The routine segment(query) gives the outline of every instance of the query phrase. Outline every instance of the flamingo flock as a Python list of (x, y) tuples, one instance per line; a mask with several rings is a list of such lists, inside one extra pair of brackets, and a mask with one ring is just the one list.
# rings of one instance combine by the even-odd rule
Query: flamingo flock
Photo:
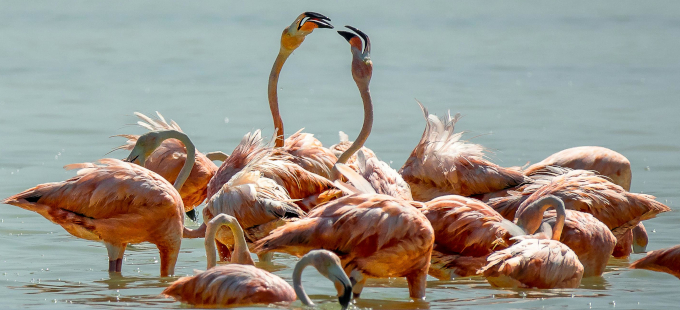
[[(428, 274), (443, 281), (463, 277), (485, 277), (492, 286), (546, 289), (579, 287), (582, 277), (601, 277), (610, 257), (624, 258), (647, 249), (648, 236), (642, 222), (671, 209), (651, 196), (629, 192), (632, 176), (630, 162), (622, 155), (606, 148), (586, 146), (563, 150), (527, 168), (498, 166), (485, 156), (485, 147), (463, 140), (462, 133), (453, 131), (461, 116), (434, 116), (418, 101), (427, 122), (422, 137), (402, 167), (397, 172), (364, 145), (370, 135), (374, 116), (369, 84), (373, 73), (370, 36), (353, 26), (338, 32), (350, 45), (351, 73), (362, 99), (364, 120), (360, 133), (353, 142), (341, 131), (341, 142), (326, 149), (313, 135), (299, 131), (285, 139), (277, 92), (278, 77), (286, 60), (315, 29), (333, 29), (328, 17), (311, 11), (299, 15), (282, 33), (279, 51), (269, 77), (268, 98), (276, 133), (271, 143), (264, 140), (259, 130), (246, 133), (238, 146), (229, 154), (221, 152), (200, 153), (175, 121), (167, 122), (159, 112), (156, 119), (137, 112), (139, 124), (150, 131), (142, 135), (123, 135), (125, 144), (116, 148), (131, 151), (125, 160), (106, 158), (93, 163), (70, 164), (66, 169), (78, 169), (76, 176), (61, 182), (40, 184), (1, 201), (39, 214), (79, 238), (103, 242), (109, 254), (108, 272), (120, 274), (126, 245), (144, 242), (154, 243), (160, 252), (160, 277), (173, 276), (182, 238), (204, 238), (208, 269), (193, 276), (179, 278), (160, 294), (199, 307), (241, 306), (255, 304), (288, 304), (299, 298), (306, 307), (315, 305), (301, 285), (301, 272), (309, 264), (334, 283), (340, 305), (346, 310), (352, 298), (359, 298), (369, 278), (406, 277), (410, 298), (425, 299)], [(680, 247), (653, 251), (629, 267), (670, 273), (680, 278)], [(251, 250), (260, 261), (271, 262), (275, 252), (301, 257), (293, 270), (293, 286), (281, 278), (254, 266)], [(196, 208), (204, 202), (203, 223), (197, 230), (184, 227), (185, 215), (197, 221)]]

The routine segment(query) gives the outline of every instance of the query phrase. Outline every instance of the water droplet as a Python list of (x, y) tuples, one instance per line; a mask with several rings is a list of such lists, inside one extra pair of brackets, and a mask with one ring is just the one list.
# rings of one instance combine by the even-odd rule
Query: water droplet
[(225, 117), (224, 120), (225, 124), (228, 124), (230, 121), (228, 117)]

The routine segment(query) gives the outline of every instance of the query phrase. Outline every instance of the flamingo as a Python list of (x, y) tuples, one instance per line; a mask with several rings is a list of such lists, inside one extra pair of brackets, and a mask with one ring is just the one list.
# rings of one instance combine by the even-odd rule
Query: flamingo
[[(534, 201), (515, 216), (517, 225), (530, 235), (542, 228), (541, 234), (549, 235), (553, 231), (562, 230), (557, 240), (571, 249), (577, 256), (579, 261), (583, 266), (583, 277), (600, 276), (604, 271), (608, 261), (614, 250), (617, 240), (607, 226), (590, 214), (572, 210), (566, 210), (563, 200), (555, 196), (549, 195)], [(553, 211), (545, 211), (552, 206), (556, 209)]]
[(488, 255), (498, 250), (504, 249), (515, 242), (510, 239), (516, 235), (524, 235), (522, 230), (513, 232), (514, 225), (481, 201), (471, 198), (455, 195), (448, 195), (438, 197), (425, 203), (421, 210), (433, 227), (435, 234), (435, 241), (429, 270), (429, 274), (441, 280), (450, 280), (456, 277), (468, 277), (476, 275), (478, 270), (486, 265)]
[[(352, 167), (370, 183), (377, 193), (384, 194), (408, 200), (413, 200), (410, 188), (397, 171), (393, 169), (386, 163), (376, 158), (374, 153), (363, 147), (371, 132), (373, 121), (373, 106), (369, 88), (373, 67), (370, 57), (371, 44), (370, 39), (365, 33), (351, 26), (345, 26), (359, 35), (344, 31), (337, 32), (349, 42), (352, 55), (352, 63), (351, 68), (352, 76), (359, 90), (364, 109), (364, 121), (358, 137), (348, 146), (349, 141), (341, 136), (341, 140), (347, 140), (345, 144), (333, 146), (335, 150), (344, 149), (333, 169), (333, 179), (338, 180), (341, 174), (337, 169), (337, 164), (347, 164), (352, 158), (357, 157)], [(362, 151), (366, 149), (366, 154)]]
[[(566, 213), (553, 211), (543, 212), (552, 205), (563, 206), (550, 199), (542, 199), (527, 207), (516, 224), (505, 219), (497, 212), (487, 205), (476, 199), (455, 195), (439, 196), (426, 203), (421, 210), (431, 223), (435, 232), (435, 242), (429, 274), (441, 280), (474, 276), (478, 270), (485, 266), (489, 254), (506, 248), (514, 243), (513, 237), (535, 234), (545, 223), (552, 227), (563, 226), (560, 240), (576, 253), (584, 267), (584, 277), (601, 275), (616, 243), (616, 239), (606, 226), (589, 214), (566, 209)], [(546, 228), (533, 237), (549, 239), (550, 235)]]
[[(214, 195), (210, 199), (203, 211), (204, 221), (207, 222), (216, 215), (223, 214), (234, 216), (245, 229), (258, 227), (258, 235), (267, 235), (270, 231), (292, 219), (296, 219), (307, 215), (291, 199), (285, 189), (271, 179), (263, 177), (260, 171), (252, 170), (261, 161), (266, 161), (269, 154), (264, 153), (261, 158), (257, 158), (250, 162), (244, 169), (239, 172)], [(217, 234), (217, 240), (229, 248), (234, 244), (235, 240), (230, 230), (222, 228)], [(258, 240), (258, 237), (248, 233), (248, 238), (250, 242)], [(272, 257), (260, 257), (260, 261), (270, 261)]]
[(665, 272), (680, 278), (680, 244), (672, 247), (649, 252), (646, 256), (632, 263), (628, 268), (635, 269), (645, 269), (660, 272)]
[[(243, 231), (236, 218), (224, 214), (220, 214), (212, 219), (207, 226), (207, 230), (205, 243), (208, 260), (208, 269), (193, 276), (180, 278), (163, 291), (163, 295), (174, 298), (179, 301), (200, 307), (224, 307), (243, 306), (255, 304), (268, 304), (281, 303), (288, 304), (296, 300), (296, 294), (305, 306), (313, 307), (314, 304), (305, 292), (301, 282), (301, 275), (304, 268), (309, 265), (313, 265), (322, 275), (335, 283), (342, 309), (346, 309), (351, 298), (351, 286), (350, 281), (340, 266), (340, 259), (332, 252), (321, 250), (311, 251), (302, 257), (295, 267), (293, 273), (293, 283), (292, 287), (281, 278), (266, 271), (254, 267), (246, 243)], [(235, 237), (235, 252), (233, 257), (232, 264), (215, 267), (216, 259), (214, 242), (215, 234), (222, 225), (228, 226)]]
[[(281, 45), (279, 53), (274, 63), (269, 79), (268, 98), (276, 132), (274, 152), (277, 156), (278, 167), (276, 171), (257, 168), (267, 177), (273, 179), (288, 190), (291, 198), (301, 200), (297, 203), (306, 211), (315, 205), (332, 198), (318, 197), (323, 193), (334, 188), (331, 182), (326, 179), (330, 176), (330, 170), (337, 159), (330, 150), (323, 148), (320, 142), (310, 134), (306, 134), (299, 131), (284, 141), (283, 136), (284, 132), (278, 104), (277, 89), (279, 74), (285, 62), (292, 52), (300, 46), (307, 35), (317, 28), (334, 28), (328, 23), (330, 19), (318, 13), (312, 12), (305, 12), (297, 17), (291, 25), (284, 29), (281, 38)], [(211, 197), (255, 156), (266, 149), (260, 146), (261, 141), (259, 129), (254, 133), (248, 133), (230, 156), (223, 163), (208, 184), (208, 197)]]
[[(601, 175), (608, 177), (612, 183), (619, 185), (626, 191), (630, 191), (632, 175), (630, 161), (624, 156), (617, 152), (607, 148), (596, 146), (581, 146), (567, 149), (560, 151), (549, 156), (542, 161), (532, 165), (523, 171), (528, 176), (549, 166), (556, 166), (574, 169), (597, 171)], [(615, 250), (618, 256), (627, 256), (626, 252), (629, 252), (630, 243), (632, 243), (634, 253), (644, 253), (648, 238), (646, 231), (643, 224), (639, 223), (637, 228), (623, 236), (623, 243), (626, 245), (618, 246)]]
[(401, 169), (400, 173), (405, 181), (410, 185), (414, 200), (428, 201), (436, 197), (450, 194), (465, 196), (469, 196), (493, 192), (519, 185), (527, 180), (527, 179), (518, 168), (504, 168), (486, 160), (482, 146), (461, 140), (462, 133), (454, 133), (454, 127), (460, 118), (460, 113), (451, 118), (450, 114), (440, 119), (433, 115), (419, 102), (427, 123), (422, 137)]
[[(182, 239), (202, 237), (205, 232), (205, 226), (192, 230), (184, 227), (184, 209), (182, 199), (178, 192), (189, 176), (194, 163), (195, 153), (194, 145), (184, 133), (174, 130), (150, 132), (139, 137), (135, 147), (125, 162), (117, 159), (102, 159), (97, 163), (67, 164), (66, 169), (80, 169), (77, 175), (65, 181), (41, 184), (5, 199), (2, 203), (14, 205), (27, 210), (36, 212), (56, 224), (60, 225), (73, 236), (84, 239), (103, 242), (107, 248), (109, 259), (109, 272), (121, 272), (122, 260), (127, 244), (132, 243), (149, 242), (156, 245), (160, 254), (160, 276), (165, 277), (173, 274)], [(140, 146), (146, 144), (158, 146), (166, 139), (177, 139), (185, 145), (188, 153), (187, 159), (173, 185), (156, 173), (129, 162), (137, 159), (141, 162), (145, 162), (146, 154)]]
[[(227, 159), (222, 153), (214, 152), (209, 156), (205, 155), (197, 150), (195, 163), (187, 180), (180, 190), (186, 214), (195, 222), (197, 218), (194, 208), (199, 205), (206, 199), (208, 182), (215, 174), (218, 168), (212, 161), (210, 157), (217, 159)], [(178, 139), (167, 139), (155, 150), (148, 150), (153, 153), (146, 154), (146, 161), (139, 164), (148, 169), (157, 173), (170, 182), (174, 182), (186, 160), (187, 156), (187, 151), (184, 145)], [(137, 123), (150, 131), (169, 130), (175, 130), (183, 132), (176, 122), (172, 121), (168, 123), (161, 114), (157, 112), (158, 119), (153, 119), (139, 112), (133, 113), (142, 120)], [(137, 142), (139, 135), (118, 135), (128, 139), (125, 144), (114, 149), (132, 150)]]
[(323, 147), (320, 141), (307, 133), (297, 132), (284, 141), (284, 128), (279, 109), (278, 98), (278, 79), (283, 66), (288, 57), (301, 45), (307, 35), (317, 28), (334, 28), (328, 22), (329, 18), (321, 14), (313, 12), (305, 12), (296, 18), (294, 22), (283, 31), (281, 38), (281, 47), (274, 63), (269, 77), (268, 90), (268, 99), (276, 133), (275, 145), (280, 151), (291, 155), (291, 161), (309, 171), (328, 178), (332, 167), (337, 159), (329, 149)]
[(426, 217), (406, 201), (385, 195), (375, 194), (354, 194), (339, 198), (319, 206), (311, 211), (307, 217), (287, 224), (272, 231), (270, 235), (256, 242), (254, 249), (256, 253), (279, 252), (300, 256), (314, 249), (325, 249), (336, 253), (340, 258), (345, 271), (352, 278), (354, 297), (359, 297), (367, 278), (407, 277), (410, 297), (420, 299), (425, 297), (426, 280), (434, 238), (434, 232)]
[(566, 215), (564, 203), (556, 197), (548, 196), (542, 198), (523, 210), (522, 217), (518, 219), (517, 224), (528, 232), (539, 230), (540, 221), (533, 220), (550, 206), (554, 206), (558, 214), (557, 220), (554, 229), (548, 228), (541, 234), (551, 236), (552, 240), (537, 239), (533, 236), (517, 237), (520, 241), (508, 248), (491, 254), (487, 259), (489, 263), (477, 273), (484, 275), (492, 286), (500, 287), (547, 288), (574, 288), (579, 286), (584, 272), (584, 268), (577, 256), (569, 247), (559, 241), (563, 230)]
[[(506, 218), (515, 218), (515, 213), (545, 195), (553, 195), (562, 199), (568, 209), (589, 213), (609, 227), (616, 237), (619, 243), (626, 234), (641, 221), (653, 218), (660, 213), (670, 211), (670, 208), (656, 201), (654, 196), (642, 194), (629, 193), (619, 186), (614, 184), (592, 172), (580, 170), (569, 170), (564, 167), (562, 174), (540, 182), (536, 182), (526, 187), (518, 194), (490, 200), (488, 204)], [(613, 252), (614, 257), (627, 257), (630, 253), (630, 245), (624, 255)]]

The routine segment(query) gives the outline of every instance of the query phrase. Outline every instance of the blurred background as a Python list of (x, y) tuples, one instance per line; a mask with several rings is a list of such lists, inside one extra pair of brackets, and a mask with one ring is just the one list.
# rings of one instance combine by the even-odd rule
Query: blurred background
[[(317, 1), (278, 1), (248, 3), (232, 1), (169, 2), (165, 1), (1, 1), (0, 10), (0, 197), (4, 198), (40, 183), (61, 181), (75, 174), (61, 166), (110, 156), (122, 159), (124, 152), (106, 153), (125, 140), (111, 135), (145, 132), (135, 125), (135, 110), (149, 115), (157, 111), (177, 122), (202, 151), (220, 150), (230, 153), (246, 132), (260, 128), (267, 137), (274, 133), (265, 90), (272, 64), (278, 52), (281, 32), (303, 11), (315, 11), (331, 17), (335, 30), (316, 29), (286, 62), (279, 81), (279, 101), (287, 135), (303, 127), (328, 146), (337, 142), (340, 129), (355, 138), (363, 122), (361, 100), (350, 73), (351, 54), (348, 43), (334, 31), (348, 24), (365, 31), (371, 37), (374, 68), (371, 86), (376, 119), (367, 146), (398, 170), (420, 138), (425, 123), (416, 98), (435, 114), (460, 113), (464, 116), (455, 129), (469, 132), (465, 137), (490, 149), (490, 159), (501, 166), (521, 166), (571, 146), (598, 145), (613, 149), (630, 158), (633, 171), (632, 191), (648, 193), (675, 209), (680, 198), (680, 129), (678, 100), (680, 93), (680, 3), (675, 1), (521, 2), (430, 1), (423, 3), (400, 1), (321, 3)], [(38, 215), (6, 204), (0, 207), (0, 297), (0, 303), (10, 307), (43, 308), (46, 303), (133, 307), (179, 307), (179, 303), (157, 296), (169, 280), (158, 279), (157, 252), (149, 244), (129, 248), (122, 278), (108, 278), (104, 246), (75, 238)], [(427, 304), (410, 303), (404, 279), (370, 282), (357, 306), (363, 308), (442, 308), (475, 306), (531, 308), (573, 306), (599, 308), (654, 308), (673, 302), (677, 280), (670, 275), (624, 269), (630, 261), (612, 261), (610, 270), (601, 278), (585, 281), (581, 289), (562, 291), (521, 291), (492, 289), (483, 279), (429, 282)], [(677, 211), (646, 222), (651, 250), (680, 243)], [(206, 267), (202, 241), (185, 241), (178, 268), (180, 274)], [(332, 284), (310, 270), (307, 279), (320, 284), (307, 289), (326, 302), (323, 308), (334, 308)], [(289, 280), (295, 259), (281, 255), (277, 274)]]

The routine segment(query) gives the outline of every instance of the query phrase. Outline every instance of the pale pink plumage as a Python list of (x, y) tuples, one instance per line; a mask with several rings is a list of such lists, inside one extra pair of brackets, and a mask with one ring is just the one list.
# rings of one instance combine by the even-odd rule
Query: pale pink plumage
[(577, 256), (571, 249), (559, 241), (540, 239), (528, 239), (521, 240), (508, 248), (491, 254), (488, 258), (488, 264), (478, 272), (484, 275), (492, 286), (503, 287), (534, 288), (548, 289), (553, 288), (574, 288), (579, 287), (584, 269)]
[(230, 264), (228, 265), (214, 267), (195, 276), (180, 278), (163, 291), (163, 295), (173, 297), (179, 301), (199, 307), (232, 306), (239, 306), (255, 304), (289, 303), (296, 300), (296, 295), (292, 287), (286, 281), (275, 275), (250, 265)]
[(285, 225), (273, 231), (269, 236), (256, 242), (255, 253), (280, 252), (301, 256), (314, 249), (325, 249), (335, 252), (340, 258), (347, 274), (355, 270), (367, 277), (407, 277), (411, 297), (418, 298), (424, 297), (425, 284), (434, 237), (432, 227), (425, 217), (415, 208), (403, 200), (384, 195), (372, 195), (365, 194), (345, 196), (319, 206), (310, 212), (307, 217)]
[(427, 201), (436, 197), (450, 194), (468, 196), (493, 192), (518, 185), (526, 180), (519, 168), (503, 168), (486, 160), (482, 146), (461, 140), (462, 132), (454, 133), (454, 127), (460, 116), (452, 117), (448, 114), (442, 119), (428, 113), (427, 109), (421, 105), (427, 124), (421, 139), (399, 172), (410, 186), (414, 200)]

